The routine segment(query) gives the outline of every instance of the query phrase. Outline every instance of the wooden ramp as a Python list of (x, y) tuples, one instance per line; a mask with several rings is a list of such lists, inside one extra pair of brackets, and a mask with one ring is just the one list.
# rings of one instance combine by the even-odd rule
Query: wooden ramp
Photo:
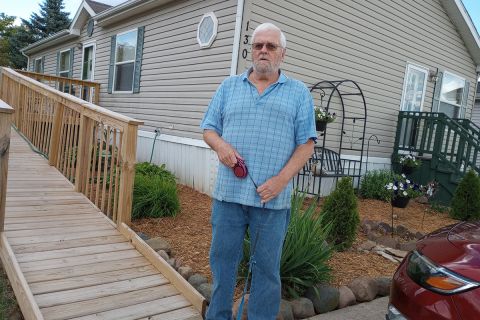
[(162, 259), (131, 230), (124, 223), (118, 227), (94, 206), (83, 194), (75, 192), (72, 184), (40, 155), (33, 152), (29, 146), (16, 132), (12, 130), (8, 176), (5, 222), (5, 231), (1, 237), (1, 257), (19, 303), (26, 319), (202, 319), (205, 303), (202, 297)]

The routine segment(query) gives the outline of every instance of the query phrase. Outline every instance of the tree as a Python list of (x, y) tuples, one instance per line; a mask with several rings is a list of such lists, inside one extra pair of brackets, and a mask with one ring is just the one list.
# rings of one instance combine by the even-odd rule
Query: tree
[(469, 170), (464, 176), (455, 190), (451, 203), (451, 209), (450, 213), (451, 217), (461, 220), (476, 220), (480, 218), (480, 179), (473, 170)]
[(0, 66), (10, 66), (10, 59), (9, 55), (10, 49), (9, 38), (12, 32), (12, 29), (15, 18), (14, 16), (9, 16), (3, 13), (0, 13)]
[(26, 68), (27, 66), (27, 59), (21, 52), (21, 50), (36, 41), (32, 33), (22, 24), (21, 26), (17, 26), (12, 29), (8, 39), (9, 43), (9, 66), (19, 69)]
[(26, 28), (32, 33), (35, 41), (37, 41), (69, 27), (70, 22), (69, 13), (63, 11), (64, 7), (63, 0), (45, 0), (40, 6), (40, 14), (32, 13), (29, 20), (21, 19)]

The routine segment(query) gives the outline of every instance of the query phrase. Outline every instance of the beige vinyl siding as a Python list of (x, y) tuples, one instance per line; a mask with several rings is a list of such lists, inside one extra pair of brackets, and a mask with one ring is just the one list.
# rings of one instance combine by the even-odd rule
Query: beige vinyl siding
[[(45, 73), (56, 74), (56, 54), (58, 50), (71, 47), (78, 43), (89, 43), (94, 41), (96, 45), (95, 58), (94, 81), (101, 83), (100, 105), (107, 108), (146, 122), (140, 129), (153, 132), (158, 127), (165, 134), (201, 139), (200, 122), (211, 98), (219, 84), (230, 74), (237, 2), (233, 0), (198, 0), (194, 1), (179, 1), (157, 9), (153, 12), (132, 18), (123, 23), (103, 28), (96, 24), (92, 36), (88, 38), (85, 25), (82, 29), (80, 37), (74, 41), (34, 54), (35, 57), (45, 55)], [(110, 46), (111, 36), (126, 31), (135, 29), (145, 25), (145, 34), (140, 82), (140, 93), (136, 94), (114, 93), (108, 95), (107, 90), (110, 56)], [(218, 19), (218, 28), (217, 37), (210, 48), (201, 49), (197, 42), (197, 26), (204, 14), (213, 11)], [(75, 48), (73, 74), (76, 79), (81, 79), (82, 49)]]
[[(319, 2), (314, 0), (305, 1), (283, 0), (279, 1), (267, 0), (248, 0), (242, 30), (242, 39), (253, 32), (253, 28), (261, 22), (271, 21), (283, 29), (287, 37), (287, 54), (283, 68), (288, 75), (302, 80), (309, 86), (321, 80), (335, 80), (350, 79), (356, 81), (363, 91), (367, 104), (368, 119), (365, 139), (375, 133), (381, 141), (381, 145), (371, 144), (369, 157), (389, 157), (393, 146), (397, 116), (400, 105), (407, 62), (433, 70), (437, 68), (455, 73), (467, 79), (471, 84), (469, 96), (468, 108), (472, 108), (475, 72), (475, 66), (454, 26), (437, 0), (420, 1), (408, 0), (327, 0)], [(328, 126), (327, 143), (333, 147), (339, 144), (340, 120)], [(434, 82), (428, 82), (422, 111), (430, 111), (434, 87)], [(351, 122), (344, 137), (344, 146), (359, 137), (362, 131), (357, 122), (353, 138), (351, 139)], [(239, 73), (250, 65), (250, 52), (246, 60), (240, 57)], [(251, 48), (242, 42), (240, 50)], [(357, 112), (360, 105), (356, 103), (353, 112)], [(249, 20), (250, 31), (244, 31)], [(361, 147), (358, 141), (353, 146)], [(467, 118), (472, 110), (467, 110)]]

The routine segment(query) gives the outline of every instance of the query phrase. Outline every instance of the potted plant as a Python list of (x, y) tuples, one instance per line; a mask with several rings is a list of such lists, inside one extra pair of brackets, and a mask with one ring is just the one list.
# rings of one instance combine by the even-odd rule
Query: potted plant
[(328, 110), (320, 106), (316, 106), (314, 107), (315, 113), (315, 118), (316, 130), (319, 131), (324, 131), (326, 127), (327, 123), (330, 123), (336, 120), (336, 115), (337, 114), (328, 112)]
[(415, 169), (421, 165), (421, 160), (417, 158), (414, 155), (410, 154), (406, 154), (408, 155), (403, 155), (399, 156), (398, 161), (402, 168), (402, 173), (407, 174), (408, 174), (412, 173)]
[(421, 186), (408, 179), (404, 173), (400, 175), (395, 175), (393, 182), (388, 183), (385, 187), (390, 193), (391, 203), (393, 207), (405, 208), (408, 204), (410, 199), (415, 198), (422, 195)]

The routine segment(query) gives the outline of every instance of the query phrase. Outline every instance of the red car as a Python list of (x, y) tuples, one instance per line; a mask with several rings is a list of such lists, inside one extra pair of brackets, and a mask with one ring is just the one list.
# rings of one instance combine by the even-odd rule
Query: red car
[(445, 319), (454, 320), (467, 320), (480, 319), (480, 221), (475, 222), (463, 222), (440, 229), (426, 236), (417, 242), (416, 250), (409, 253), (402, 262), (395, 274), (392, 283), (387, 320), (416, 320), (441, 320)]

